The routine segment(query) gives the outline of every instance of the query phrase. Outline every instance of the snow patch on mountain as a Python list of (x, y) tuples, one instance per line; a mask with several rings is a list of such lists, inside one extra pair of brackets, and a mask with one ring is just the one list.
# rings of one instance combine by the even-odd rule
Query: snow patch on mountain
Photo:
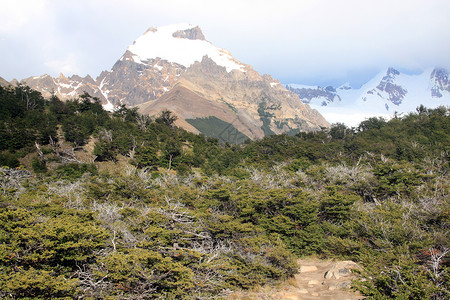
[(144, 64), (147, 60), (159, 58), (188, 67), (192, 65), (195, 61), (201, 62), (203, 57), (207, 56), (213, 60), (217, 65), (225, 67), (227, 71), (237, 70), (245, 72), (245, 66), (236, 61), (227, 50), (215, 46), (211, 43), (202, 39), (194, 39), (182, 37), (177, 33), (185, 31), (188, 32), (196, 27), (189, 24), (176, 24), (155, 28), (151, 28), (143, 35), (127, 48), (133, 55), (134, 62)]

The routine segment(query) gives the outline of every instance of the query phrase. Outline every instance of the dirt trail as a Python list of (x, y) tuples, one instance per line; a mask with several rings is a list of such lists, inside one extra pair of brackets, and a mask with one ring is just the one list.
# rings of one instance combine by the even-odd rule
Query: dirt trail
[(349, 300), (364, 299), (364, 297), (350, 289), (351, 280), (356, 276), (352, 274), (343, 276), (338, 278), (325, 278), (325, 274), (337, 261), (308, 258), (298, 260), (299, 268), (299, 272), (293, 279), (289, 280), (281, 286), (276, 288), (263, 287), (257, 292), (251, 292), (234, 294), (228, 299), (270, 299), (303, 300)]

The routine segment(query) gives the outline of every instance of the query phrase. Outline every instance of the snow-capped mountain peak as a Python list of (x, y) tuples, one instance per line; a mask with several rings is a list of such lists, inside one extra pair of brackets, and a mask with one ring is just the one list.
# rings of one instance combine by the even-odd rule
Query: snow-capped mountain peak
[(442, 68), (435, 68), (432, 72), (430, 76), (430, 78), (432, 85), (431, 90), (433, 98), (434, 97), (439, 98), (443, 97), (443, 92), (450, 92), (450, 85), (449, 74), (447, 70)]
[(376, 94), (380, 97), (391, 102), (396, 105), (399, 105), (405, 97), (408, 92), (408, 90), (404, 88), (400, 85), (395, 82), (399, 81), (396, 79), (401, 76), (400, 72), (390, 66), (385, 74), (382, 79), (376, 87), (376, 88), (367, 91), (367, 94)]
[(331, 123), (341, 122), (351, 126), (355, 126), (368, 117), (380, 116), (389, 118), (397, 114), (404, 114), (413, 111), (422, 104), (430, 108), (434, 108), (441, 105), (450, 105), (450, 86), (449, 73), (446, 69), (440, 68), (429, 69), (419, 74), (404, 74), (391, 67), (379, 73), (358, 89), (353, 89), (347, 82), (334, 90), (330, 87), (304, 86), (293, 84), (287, 85), (288, 89), (298, 94), (304, 103), (309, 103), (311, 107), (317, 109)]
[[(230, 53), (224, 49), (215, 46), (211, 43), (205, 40), (204, 36), (199, 27), (189, 24), (176, 24), (156, 28), (151, 27), (131, 45), (127, 49), (132, 55), (132, 60), (137, 63), (141, 63), (145, 64), (149, 60), (158, 58), (187, 67), (191, 66), (196, 61), (201, 62), (204, 56), (207, 56), (220, 66), (225, 67), (227, 71), (237, 70), (245, 72), (245, 67), (232, 57)], [(130, 59), (122, 57), (121, 59)]]
[(141, 113), (156, 116), (162, 111), (169, 110), (178, 117), (176, 125), (196, 133), (201, 132), (220, 136), (223, 140), (234, 140), (228, 129), (234, 128), (242, 137), (254, 139), (270, 134), (315, 130), (329, 126), (328, 122), (316, 111), (301, 102), (295, 94), (285, 89), (280, 82), (269, 75), (261, 75), (250, 66), (239, 62), (226, 50), (215, 46), (206, 40), (199, 27), (188, 24), (176, 24), (157, 28), (151, 27), (131, 45), (109, 71), (103, 71), (95, 80), (88, 76), (84, 78), (75, 75), (68, 78), (62, 75), (58, 78), (46, 77), (33, 77), (22, 80), (23, 83), (44, 92), (46, 96), (55, 95), (64, 99), (72, 99), (86, 92), (100, 100), (106, 109), (112, 111), (121, 105), (136, 106)]

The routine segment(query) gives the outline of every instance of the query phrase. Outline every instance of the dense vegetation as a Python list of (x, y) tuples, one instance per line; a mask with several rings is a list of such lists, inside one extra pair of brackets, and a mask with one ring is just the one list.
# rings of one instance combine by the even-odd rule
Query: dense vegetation
[(0, 232), (0, 297), (8, 299), (79, 298), (140, 299), (157, 298), (203, 299), (220, 298), (238, 287), (243, 289), (288, 278), (297, 271), (296, 257), (313, 254), (324, 257), (337, 257), (355, 260), (363, 265), (362, 280), (354, 284), (355, 288), (373, 299), (449, 299), (449, 203), (448, 157), (450, 142), (450, 117), (448, 108), (428, 109), (420, 106), (415, 113), (387, 121), (380, 118), (369, 118), (354, 129), (338, 123), (320, 132), (273, 136), (239, 145), (222, 144), (216, 139), (189, 133), (173, 126), (175, 119), (168, 110), (155, 119), (139, 115), (136, 110), (123, 107), (113, 113), (104, 112), (98, 100), (86, 94), (72, 101), (62, 102), (54, 96), (47, 101), (37, 92), (20, 85), (15, 88), (0, 88)]
[(221, 142), (226, 142), (236, 144), (242, 143), (249, 139), (248, 137), (239, 131), (231, 124), (221, 120), (214, 116), (206, 118), (186, 119), (187, 122), (206, 135), (206, 136), (216, 138)]

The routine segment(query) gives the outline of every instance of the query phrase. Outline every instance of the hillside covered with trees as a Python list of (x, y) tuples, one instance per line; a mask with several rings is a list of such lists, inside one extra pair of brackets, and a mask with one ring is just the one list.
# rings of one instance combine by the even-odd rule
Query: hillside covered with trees
[(354, 282), (354, 288), (371, 299), (450, 299), (449, 230), (450, 215), (449, 186), (450, 117), (448, 108), (427, 109), (421, 105), (415, 113), (390, 119), (372, 118), (351, 129), (340, 123), (319, 132), (269, 136), (261, 140), (235, 144), (223, 144), (217, 139), (193, 134), (174, 127), (175, 117), (167, 110), (154, 119), (123, 106), (113, 113), (105, 111), (97, 99), (87, 95), (63, 103), (56, 96), (45, 100), (40, 93), (23, 86), (0, 89), (0, 299), (206, 299), (226, 297), (232, 290), (243, 289), (287, 279), (297, 272), (296, 258), (303, 256), (336, 257), (354, 260), (362, 265), (361, 280)]

